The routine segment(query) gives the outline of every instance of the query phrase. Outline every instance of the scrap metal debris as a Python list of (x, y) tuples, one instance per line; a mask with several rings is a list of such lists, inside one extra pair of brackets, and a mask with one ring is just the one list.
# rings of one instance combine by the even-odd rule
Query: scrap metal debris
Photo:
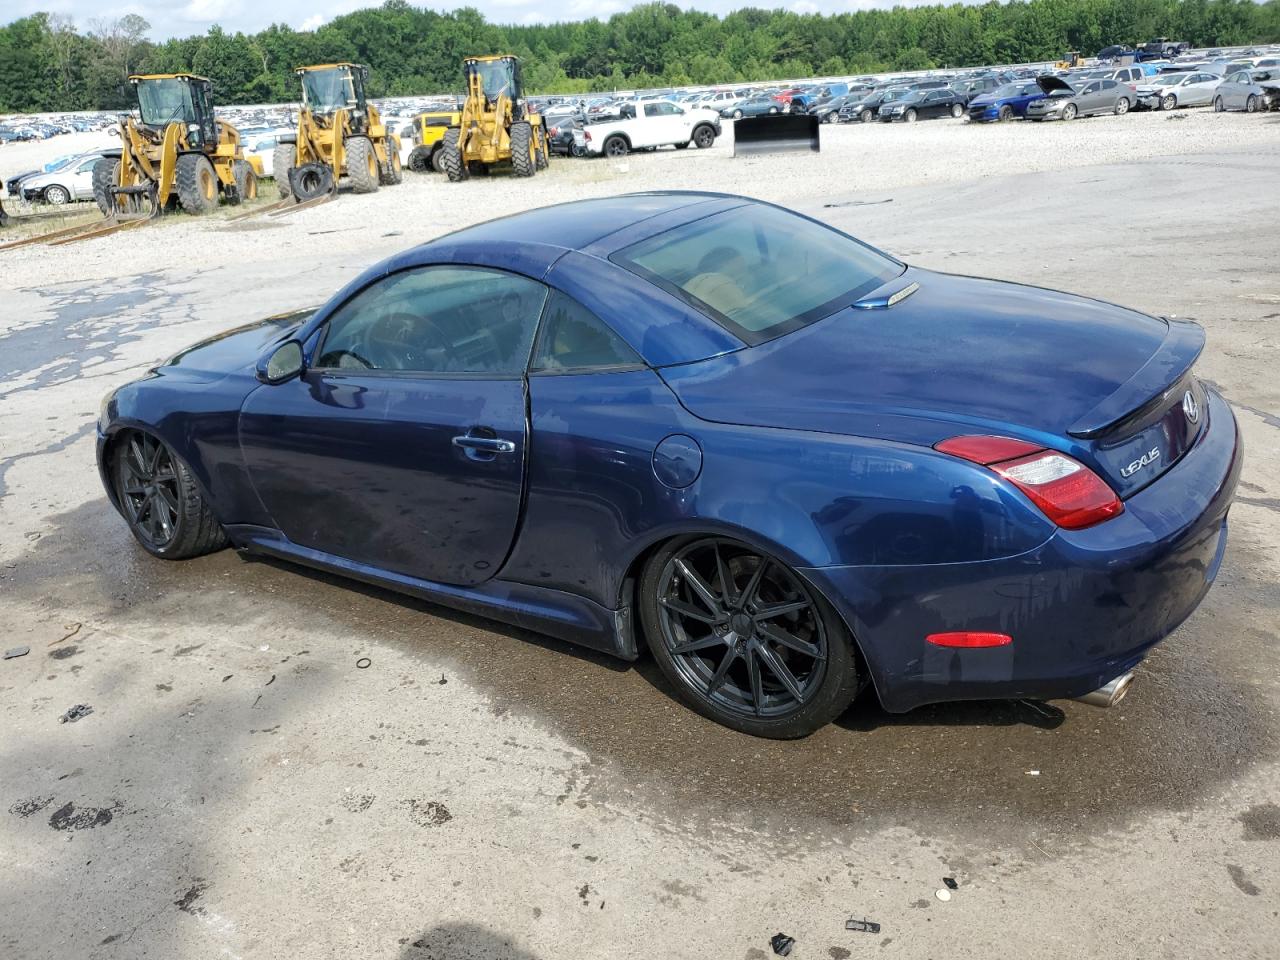
[(25, 656), (30, 652), (30, 646), (20, 646), (6, 650), (3, 655), (4, 660)]
[(94, 712), (91, 706), (83, 704), (76, 704), (60, 717), (60, 723), (75, 722), (84, 717), (89, 715)]
[(943, 877), (943, 882), (946, 887), (951, 890), (955, 890), (958, 889), (958, 884), (954, 877)]
[(49, 646), (55, 645), (76, 636), (82, 627), (81, 622), (76, 622), (73, 627), (70, 628), (70, 632), (54, 640), (50, 641)]
[(276, 679), (276, 675), (272, 674), (270, 678), (263, 686), (268, 686), (272, 684)]
[(442, 673), (439, 682), (438, 680), (438, 685), (444, 685), (448, 683), (446, 676)]
[(355, 664), (357, 669), (368, 669), (371, 665), (371, 659), (367, 657), (362, 657), (357, 660)]
[(873, 934), (878, 934), (881, 929), (881, 925), (876, 922), (869, 921), (865, 919), (850, 919), (846, 921), (845, 928), (847, 930), (859, 932), (865, 932)]
[(777, 955), (785, 957), (790, 955), (795, 943), (795, 939), (780, 932), (772, 937), (770, 941), (773, 951)]

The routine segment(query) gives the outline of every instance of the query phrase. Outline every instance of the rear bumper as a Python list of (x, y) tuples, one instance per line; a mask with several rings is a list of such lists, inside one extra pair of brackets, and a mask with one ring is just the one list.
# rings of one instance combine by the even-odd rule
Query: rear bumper
[[(822, 567), (803, 571), (841, 611), (857, 637), (884, 707), (898, 713), (929, 702), (975, 699), (1076, 697), (1094, 690), (1140, 662), (1152, 646), (1171, 633), (1196, 609), (1215, 579), (1226, 545), (1226, 516), (1235, 493), (1243, 458), (1234, 416), (1218, 394), (1209, 393), (1209, 424), (1195, 447), (1155, 483), (1128, 499), (1123, 514), (1084, 531), (1059, 530), (1040, 547), (1019, 556), (987, 562), (890, 567)], [(966, 650), (933, 646), (924, 640), (928, 634), (961, 630), (1000, 632), (1014, 638), (1008, 646)]]

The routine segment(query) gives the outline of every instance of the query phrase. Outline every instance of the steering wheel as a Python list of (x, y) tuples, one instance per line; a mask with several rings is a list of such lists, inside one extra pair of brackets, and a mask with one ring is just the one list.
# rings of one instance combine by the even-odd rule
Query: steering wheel
[(399, 312), (387, 315), (371, 325), (364, 339), (365, 354), (373, 359), (371, 366), (381, 369), (432, 369), (431, 365), (426, 364), (428, 352), (448, 347), (448, 341), (442, 329), (429, 317)]

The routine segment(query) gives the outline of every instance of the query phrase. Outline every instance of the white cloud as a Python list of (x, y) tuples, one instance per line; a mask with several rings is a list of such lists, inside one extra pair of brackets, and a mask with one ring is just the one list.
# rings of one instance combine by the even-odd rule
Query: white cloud
[(221, 23), (229, 22), (239, 19), (242, 7), (240, 0), (189, 0), (178, 15), (179, 19), (193, 23)]
[(811, 14), (818, 13), (821, 8), (811, 0), (793, 0), (788, 9), (793, 12), (799, 14)]
[(322, 14), (315, 14), (302, 22), (299, 28), (302, 31), (314, 31), (327, 22), (327, 18)]

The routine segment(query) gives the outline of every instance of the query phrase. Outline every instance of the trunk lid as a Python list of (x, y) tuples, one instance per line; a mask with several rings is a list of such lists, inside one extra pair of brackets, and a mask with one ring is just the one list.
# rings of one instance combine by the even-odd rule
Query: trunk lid
[(913, 268), (853, 306), (779, 339), (700, 362), (662, 369), (662, 374), (681, 401), (695, 415), (713, 421), (864, 436), (927, 445), (952, 436), (971, 433), (1014, 436), (1067, 452), (1091, 466), (1125, 497), (1168, 469), (1194, 441), (1200, 426), (1180, 412), (1186, 391), (1203, 411), (1204, 395), (1188, 372), (1203, 343), (1203, 331), (1192, 322), (1163, 320), (1096, 300), (1011, 283), (939, 274)]

